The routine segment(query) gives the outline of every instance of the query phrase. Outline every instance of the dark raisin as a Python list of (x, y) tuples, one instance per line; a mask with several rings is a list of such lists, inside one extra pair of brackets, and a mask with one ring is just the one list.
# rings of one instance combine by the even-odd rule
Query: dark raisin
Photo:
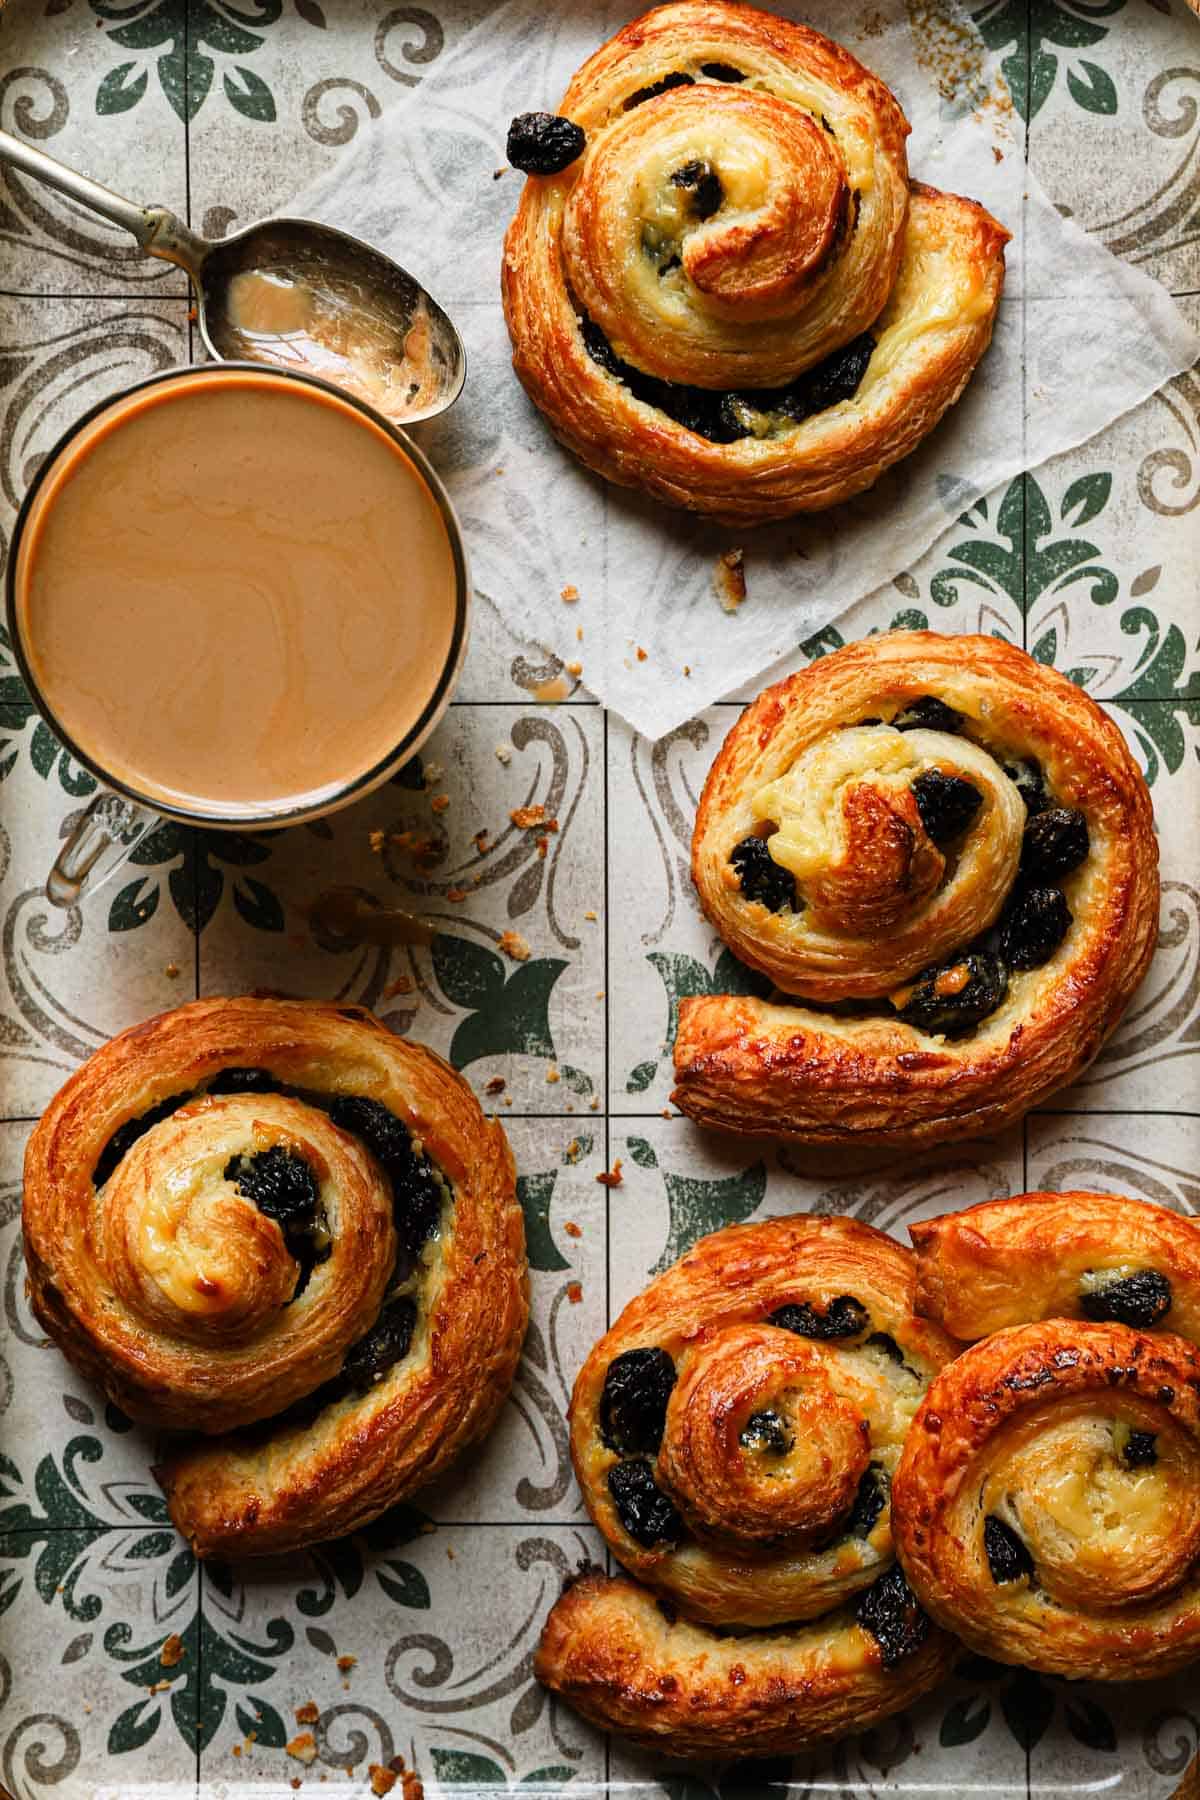
[(875, 338), (866, 332), (782, 388), (744, 390), (743, 399), (762, 412), (780, 413), (798, 422), (854, 396), (864, 377), (876, 344)]
[(768, 1322), (780, 1328), (808, 1338), (832, 1340), (860, 1335), (869, 1326), (870, 1316), (865, 1306), (853, 1296), (841, 1295), (827, 1303), (822, 1312), (807, 1302), (785, 1304), (770, 1315)]
[(786, 1455), (793, 1448), (794, 1439), (787, 1429), (782, 1417), (774, 1410), (767, 1409), (751, 1414), (739, 1435), (739, 1442), (746, 1449), (778, 1456)]
[(567, 118), (544, 112), (530, 112), (515, 117), (509, 127), (506, 146), (507, 161), (515, 168), (532, 175), (554, 175), (565, 169), (581, 155), (586, 145), (586, 136), (582, 128)]
[(1059, 947), (1069, 930), (1073, 916), (1061, 889), (1051, 886), (1020, 886), (1010, 896), (1000, 921), (999, 955), (1011, 968), (1027, 970), (1044, 965)]
[(714, 215), (724, 202), (724, 192), (719, 178), (708, 162), (701, 160), (692, 160), (674, 172), (670, 177), (671, 185), (689, 192), (690, 209), (696, 217), (703, 221)]
[(729, 859), (738, 876), (742, 894), (747, 900), (760, 902), (773, 912), (778, 912), (789, 906), (795, 912), (797, 899), (795, 877), (771, 857), (766, 839), (752, 834), (734, 846)]
[(739, 83), (745, 80), (745, 74), (734, 66), (720, 62), (710, 62), (700, 66), (700, 73), (712, 80), (727, 83)]
[(657, 1451), (661, 1443), (668, 1401), (676, 1381), (676, 1371), (670, 1355), (658, 1348), (628, 1350), (614, 1358), (607, 1369), (599, 1409), (600, 1436), (609, 1448), (624, 1453)]
[(963, 717), (935, 696), (927, 695), (913, 701), (891, 720), (893, 727), (901, 731), (916, 730), (928, 730), (951, 734), (956, 734), (962, 729)]
[(132, 1146), (155, 1125), (173, 1114), (192, 1097), (190, 1093), (181, 1093), (162, 1100), (139, 1116), (127, 1121), (114, 1132), (102, 1150), (93, 1172), (93, 1183), (97, 1188), (106, 1182)]
[(247, 1067), (234, 1067), (223, 1070), (209, 1083), (207, 1091), (213, 1095), (263, 1094), (276, 1091), (279, 1084), (267, 1069)]
[(681, 87), (694, 85), (694, 77), (680, 72), (672, 72), (656, 83), (637, 90), (624, 101), (623, 110), (627, 112), (667, 91)]
[[(1003, 962), (988, 951), (979, 950), (964, 954), (944, 966), (926, 971), (920, 978), (898, 1015), (902, 1021), (924, 1032), (954, 1037), (966, 1033), (1000, 1006), (1007, 992), (1008, 978)], [(946, 991), (951, 986), (957, 991)]]
[(859, 1625), (873, 1636), (878, 1644), (884, 1669), (892, 1669), (923, 1645), (930, 1631), (930, 1621), (910, 1589), (899, 1565), (894, 1564), (857, 1598), (853, 1613)]
[(971, 782), (935, 769), (930, 769), (920, 774), (912, 784), (912, 790), (922, 822), (929, 837), (939, 845), (946, 844), (963, 832), (972, 822), (982, 803), (982, 795)]
[(1030, 758), (1003, 765), (1003, 772), (1017, 788), (1026, 807), (1027, 813), (1030, 817), (1038, 815), (1050, 805), (1050, 797), (1046, 788), (1040, 764), (1036, 759)]
[(847, 1520), (846, 1529), (849, 1534), (864, 1539), (868, 1537), (882, 1513), (890, 1492), (890, 1482), (887, 1472), (881, 1465), (872, 1463), (864, 1473), (860, 1481), (854, 1502)]
[(1022, 843), (1021, 870), (1024, 875), (1042, 882), (1050, 882), (1080, 866), (1090, 853), (1090, 839), (1086, 816), (1077, 809), (1053, 807), (1041, 811), (1027, 822)]
[(1086, 1318), (1098, 1322), (1120, 1322), (1139, 1329), (1148, 1329), (1159, 1323), (1171, 1309), (1172, 1291), (1168, 1279), (1157, 1270), (1146, 1269), (1124, 1278), (1119, 1278), (1100, 1288), (1080, 1293), (1080, 1308)]
[(414, 1155), (409, 1131), (390, 1110), (377, 1101), (362, 1097), (338, 1096), (329, 1108), (334, 1124), (359, 1138), (380, 1164), (392, 1188), (394, 1221), (401, 1243), (415, 1257), (439, 1224), (442, 1197), (427, 1159)]
[(280, 1227), (289, 1254), (298, 1264), (301, 1272), (291, 1298), (296, 1299), (306, 1288), (314, 1266), (330, 1256), (329, 1242), (317, 1246), (314, 1234), (324, 1230), (325, 1222), (320, 1212), (318, 1179), (304, 1158), (278, 1144), (261, 1153), (231, 1156), (224, 1169), (225, 1179), (237, 1186), (240, 1193)]
[(585, 348), (592, 359), (608, 373), (620, 379), (625, 377), (626, 367), (617, 356), (601, 328), (589, 316), (585, 315), (579, 321), (581, 334)]
[(345, 1383), (361, 1395), (368, 1393), (409, 1350), (416, 1322), (416, 1305), (412, 1297), (402, 1296), (386, 1303), (372, 1329), (349, 1349), (340, 1372)]
[(985, 1517), (983, 1535), (984, 1549), (993, 1581), (998, 1585), (1033, 1575), (1033, 1560), (1027, 1548), (1015, 1531), (993, 1513)]
[(614, 1464), (608, 1473), (608, 1486), (622, 1527), (636, 1541), (647, 1548), (679, 1544), (683, 1534), (683, 1522), (673, 1503), (656, 1482), (648, 1462), (639, 1459)]
[(1156, 1465), (1158, 1458), (1156, 1443), (1156, 1434), (1150, 1432), (1135, 1430), (1130, 1435), (1122, 1450), (1122, 1459), (1126, 1467), (1132, 1470)]

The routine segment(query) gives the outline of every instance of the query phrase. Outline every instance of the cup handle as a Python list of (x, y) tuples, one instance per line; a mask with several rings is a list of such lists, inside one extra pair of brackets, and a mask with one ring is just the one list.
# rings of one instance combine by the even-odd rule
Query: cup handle
[(92, 801), (62, 847), (45, 885), (48, 900), (65, 909), (77, 904), (86, 891), (92, 891), (115, 873), (158, 819), (154, 812), (111, 792), (101, 792)]

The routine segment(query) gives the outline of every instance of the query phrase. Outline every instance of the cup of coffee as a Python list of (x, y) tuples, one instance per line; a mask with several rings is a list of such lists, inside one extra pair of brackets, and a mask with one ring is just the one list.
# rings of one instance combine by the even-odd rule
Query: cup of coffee
[(67, 906), (111, 874), (162, 814), (202, 827), (254, 831), (312, 819), (364, 796), (398, 770), (433, 730), (449, 701), (467, 642), (470, 587), (461, 532), (442, 484), (417, 446), (364, 402), (308, 375), (233, 362), (176, 369), (149, 378), (94, 407), (65, 434), (36, 475), (18, 516), (7, 569), (7, 616), (14, 652), (34, 702), (66, 749), (105, 785), (65, 844), (46, 885), (50, 899)]

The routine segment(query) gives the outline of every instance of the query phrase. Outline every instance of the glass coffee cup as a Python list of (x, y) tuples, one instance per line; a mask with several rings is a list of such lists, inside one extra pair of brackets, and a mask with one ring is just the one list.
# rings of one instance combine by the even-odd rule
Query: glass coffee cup
[(196, 826), (250, 832), (316, 819), (372, 792), (415, 754), (445, 712), (465, 653), (471, 592), (461, 529), (437, 475), (415, 443), (363, 401), (309, 375), (230, 362), (167, 370), (106, 399), (71, 426), (42, 465), (21, 505), (7, 565), (6, 602), (11, 643), (32, 700), (67, 751), (104, 785), (64, 844), (47, 882), (47, 897), (65, 907), (111, 876), (162, 815)]

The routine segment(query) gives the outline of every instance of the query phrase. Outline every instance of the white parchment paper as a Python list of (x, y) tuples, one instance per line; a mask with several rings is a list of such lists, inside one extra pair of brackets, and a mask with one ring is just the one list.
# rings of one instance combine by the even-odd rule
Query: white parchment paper
[[(1022, 132), (995, 62), (949, 0), (806, 0), (773, 7), (837, 37), (889, 82), (913, 124), (908, 153), (913, 176), (982, 200), (1012, 232), (1006, 286), (993, 344), (962, 399), (925, 444), (866, 495), (831, 513), (766, 528), (719, 528), (600, 481), (559, 447), (514, 377), (499, 298), (500, 245), (524, 177), (504, 168), (507, 122), (519, 111), (555, 108), (577, 64), (639, 9), (582, 0), (505, 0), (419, 86), (399, 101), (335, 169), (285, 210), (319, 218), (379, 245), (421, 280), (454, 317), (468, 346), (468, 386), (452, 413), (416, 433), (448, 484), (466, 533), (476, 588), (519, 636), (582, 666), (585, 685), (642, 733), (654, 738), (763, 671), (928, 549), (973, 499), (1096, 433), (1200, 357), (1200, 342), (1161, 287), (1059, 216), (1025, 166)], [(748, 598), (733, 616), (720, 609), (712, 581), (718, 552), (744, 549)], [(564, 586), (580, 590), (575, 606), (559, 599)]]

